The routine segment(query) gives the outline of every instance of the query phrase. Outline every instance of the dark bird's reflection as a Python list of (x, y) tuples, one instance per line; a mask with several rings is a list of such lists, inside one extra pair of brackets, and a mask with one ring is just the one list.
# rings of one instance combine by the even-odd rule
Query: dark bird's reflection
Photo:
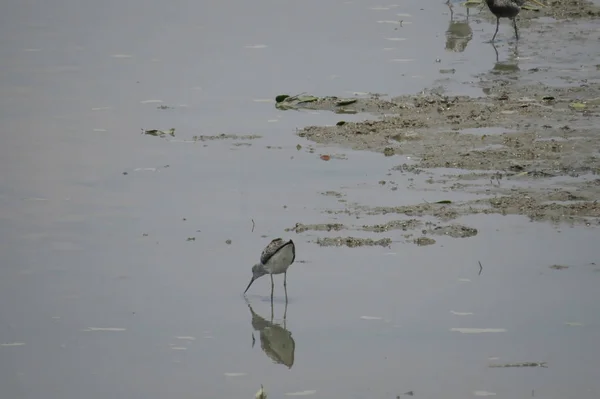
[(502, 61), (499, 60), (499, 53), (497, 48), (493, 42), (489, 44), (493, 47), (496, 57), (496, 61), (493, 68), (492, 73), (497, 75), (504, 74), (511, 74), (520, 70), (518, 63), (518, 48), (515, 43), (515, 49), (509, 53), (510, 54), (507, 59), (508, 60)]
[[(283, 321), (283, 325), (274, 322), (274, 313), (273, 302), (271, 302), (271, 316), (270, 321), (255, 313), (249, 301), (245, 299), (250, 310), (252, 317), (252, 326), (254, 330), (259, 332), (259, 336), (262, 350), (273, 362), (284, 365), (290, 368), (294, 365), (295, 342), (290, 331), (286, 329), (287, 302), (286, 300)], [(252, 345), (254, 348), (255, 339), (253, 333), (252, 338)]]
[(469, 17), (469, 9), (467, 6), (467, 18), (463, 21), (454, 21), (453, 4), (449, 1), (446, 3), (450, 10), (450, 21), (449, 26), (446, 32), (446, 50), (456, 52), (464, 52), (469, 42), (473, 37), (473, 33), (468, 21)]

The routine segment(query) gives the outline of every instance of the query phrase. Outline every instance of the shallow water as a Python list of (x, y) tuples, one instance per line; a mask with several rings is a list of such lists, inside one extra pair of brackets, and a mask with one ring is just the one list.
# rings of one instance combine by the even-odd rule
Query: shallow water
[[(393, 238), (392, 248), (321, 248), (313, 242), (316, 237), (347, 235), (343, 232), (284, 232), (298, 222), (380, 223), (382, 219), (323, 213), (345, 205), (323, 191), (342, 191), (345, 200), (376, 205), (396, 205), (459, 198), (430, 186), (428, 191), (403, 190), (411, 181), (388, 170), (406, 159), (316, 146), (294, 135), (294, 128), (366, 117), (312, 112), (277, 111), (268, 100), (280, 93), (352, 96), (354, 92), (406, 94), (441, 85), (453, 93), (482, 95), (481, 88), (463, 84), (494, 68), (496, 54), (486, 41), (493, 35), (492, 23), (472, 24), (473, 36), (463, 52), (445, 51), (450, 13), (442, 1), (411, 1), (381, 8), (373, 1), (235, 2), (81, 2), (61, 0), (53, 2), (31, 1), (4, 5), (0, 17), (0, 112), (3, 133), (0, 148), (0, 383), (7, 398), (250, 398), (263, 383), (271, 398), (297, 392), (324, 398), (392, 398), (411, 390), (420, 397), (460, 398), (486, 392), (511, 397), (580, 398), (597, 398), (600, 390), (594, 370), (598, 370), (600, 318), (597, 309), (600, 268), (596, 229), (532, 223), (522, 217), (472, 216), (456, 220), (479, 229), (478, 235), (464, 240), (436, 236), (437, 244), (421, 248), (406, 241), (399, 231), (350, 235)], [(297, 244), (298, 262), (290, 268), (286, 325), (295, 343), (293, 367), (274, 363), (261, 349), (258, 330), (252, 348), (252, 315), (241, 294), (251, 276), (250, 268), (270, 238), (290, 235)], [(269, 280), (264, 278), (253, 284), (248, 298), (256, 314), (270, 321)], [(192, 141), (192, 136), (221, 134), (260, 135), (257, 139)], [(281, 278), (276, 276), (275, 321), (280, 323), (285, 306)], [(488, 368), (489, 363), (548, 362), (548, 368)], [(166, 129), (176, 127), (176, 138), (141, 135), (141, 128)], [(493, 328), (507, 331), (475, 334), (456, 332), (453, 328)], [(376, 183), (389, 178), (399, 184), (397, 192)], [(553, 60), (559, 64), (580, 53), (576, 48)], [(319, 160), (319, 154), (345, 155), (346, 159)], [(499, 43), (500, 57), (509, 57), (510, 45)], [(455, 5), (454, 18), (464, 18), (464, 10)], [(536, 57), (553, 52), (547, 42)], [(549, 269), (552, 264), (570, 265), (566, 270)], [(512, 31), (503, 24), (503, 40)]]

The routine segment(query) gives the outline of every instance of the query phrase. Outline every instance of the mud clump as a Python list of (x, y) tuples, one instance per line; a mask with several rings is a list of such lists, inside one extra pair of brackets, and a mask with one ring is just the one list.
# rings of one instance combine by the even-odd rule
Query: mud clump
[(322, 192), (321, 194), (325, 196), (332, 196), (338, 198), (338, 199), (343, 197), (344, 195), (345, 194), (335, 191), (333, 191), (329, 190), (331, 191)]
[(363, 225), (362, 228), (363, 231), (370, 231), (378, 233), (385, 232), (392, 230), (396, 230), (400, 229), (405, 231), (414, 229), (423, 223), (416, 219), (411, 219), (409, 220), (397, 220), (388, 222), (384, 224), (372, 225)]
[[(415, 218), (400, 220), (393, 220), (383, 224), (379, 224), (356, 226), (332, 223), (328, 224), (307, 224), (297, 223), (294, 227), (285, 229), (285, 231), (294, 231), (297, 233), (302, 233), (310, 230), (315, 231), (337, 231), (344, 230), (363, 231), (377, 233), (382, 233), (397, 230), (405, 232), (412, 231), (422, 228), (421, 234), (429, 234), (442, 235), (454, 238), (463, 238), (475, 236), (478, 232), (477, 229), (458, 224), (442, 225), (438, 225), (431, 221), (425, 222)], [(349, 237), (326, 237), (317, 239), (317, 243), (322, 246), (340, 246), (344, 245), (349, 247), (368, 246), (389, 246), (392, 242), (390, 238), (378, 239), (377, 240)], [(411, 242), (422, 246), (436, 244), (435, 240), (428, 237), (420, 237), (407, 242)], [(414, 234), (410, 233), (402, 236), (408, 239)]]
[(409, 216), (416, 216), (420, 217), (425, 216), (433, 216), (441, 220), (449, 220), (454, 219), (459, 216), (458, 211), (447, 205), (424, 203), (421, 204), (393, 207), (377, 207), (366, 209), (366, 213), (369, 215), (383, 214), (384, 215), (389, 213), (402, 214)]
[(304, 232), (308, 230), (321, 231), (338, 231), (348, 228), (342, 224), (335, 223), (317, 224), (307, 224), (297, 223), (294, 227), (285, 229), (286, 232), (293, 232), (300, 233)]
[[(349, 214), (384, 215), (389, 213), (406, 215), (412, 218), (433, 217), (441, 221), (448, 221), (463, 215), (489, 213), (524, 215), (535, 221), (571, 222), (588, 224), (600, 224), (600, 205), (592, 199), (600, 196), (599, 179), (588, 177), (600, 173), (600, 138), (595, 127), (600, 123), (600, 84), (589, 84), (578, 87), (555, 88), (542, 86), (525, 86), (510, 82), (503, 85), (492, 84), (486, 91), (487, 97), (446, 96), (430, 93), (398, 97), (380, 104), (387, 114), (377, 121), (348, 122), (340, 126), (311, 126), (299, 131), (298, 135), (323, 144), (338, 144), (358, 149), (376, 151), (392, 156), (405, 155), (412, 158), (392, 168), (389, 174), (398, 173), (422, 176), (428, 184), (448, 184), (445, 189), (483, 195), (488, 198), (454, 203), (424, 203), (411, 205), (381, 207), (349, 206), (345, 212)], [(432, 179), (438, 168), (448, 169), (441, 179)], [(531, 182), (528, 189), (515, 188), (516, 183)], [(469, 235), (467, 231), (453, 233)]]
[(316, 243), (321, 246), (346, 246), (352, 248), (366, 246), (380, 246), (387, 247), (391, 245), (392, 241), (390, 238), (384, 238), (375, 240), (368, 238), (344, 237), (327, 237), (323, 238), (318, 238)]
[[(397, 106), (387, 111), (397, 110), (398, 115), (392, 115), (376, 121), (349, 122), (341, 126), (309, 126), (299, 131), (298, 135), (322, 144), (340, 144), (360, 150), (369, 150), (381, 152), (388, 156), (399, 155), (409, 155), (417, 158), (417, 165), (405, 165), (417, 169), (445, 167), (475, 170), (501, 170), (509, 172), (526, 171), (540, 175), (567, 175), (571, 173), (600, 172), (600, 158), (594, 149), (600, 146), (600, 138), (591, 124), (583, 125), (589, 117), (600, 111), (600, 107), (593, 105), (588, 106), (588, 116), (584, 117), (568, 107), (582, 94), (579, 90), (534, 88), (530, 87), (519, 89), (531, 96), (531, 90), (537, 91), (535, 98), (517, 96), (518, 92), (510, 96), (500, 95), (495, 97), (475, 98), (457, 96), (452, 98), (431, 95), (396, 98)], [(590, 86), (586, 97), (600, 97), (600, 85)], [(561, 98), (548, 105), (543, 99), (548, 92), (553, 92), (552, 98)], [(506, 130), (498, 135), (485, 133), (491, 128)], [(568, 122), (579, 122), (572, 128), (566, 128)], [(477, 133), (466, 132), (474, 129), (482, 131)]]
[(433, 229), (429, 230), (430, 233), (440, 235), (444, 235), (449, 236), (455, 238), (462, 238), (471, 237), (477, 235), (478, 231), (477, 229), (468, 227), (462, 225), (453, 224), (446, 226), (439, 226)]
[[(568, 204), (549, 203), (541, 202), (534, 197), (522, 194), (515, 194), (517, 195), (489, 199), (488, 201), (492, 208), (492, 210), (502, 214), (516, 214), (527, 215), (533, 220), (552, 220), (557, 222), (567, 220), (578, 221), (584, 221), (587, 225), (592, 222), (587, 218), (600, 218), (600, 204), (596, 201), (579, 202)], [(595, 220), (595, 224), (600, 224), (600, 220)]]
[(252, 140), (262, 138), (262, 136), (258, 135), (246, 135), (226, 134), (222, 133), (217, 135), (197, 135), (192, 137), (193, 141), (204, 141), (225, 140)]
[(417, 244), (419, 246), (423, 246), (432, 245), (436, 243), (437, 242), (433, 239), (428, 237), (420, 237), (413, 240), (413, 243)]
[[(399, 213), (423, 217), (430, 216), (442, 221), (448, 221), (465, 215), (480, 214), (520, 215), (528, 216), (532, 221), (568, 222), (573, 224), (600, 225), (600, 202), (596, 201), (551, 201), (551, 197), (566, 198), (584, 198), (568, 193), (548, 193), (524, 190), (504, 190), (497, 190), (507, 194), (480, 199), (457, 202), (443, 206), (429, 203), (395, 207), (369, 207), (361, 205), (355, 205), (354, 213), (370, 215), (385, 215), (389, 213)], [(434, 234), (442, 234), (457, 238), (474, 236), (478, 233), (476, 229), (470, 227), (457, 225), (429, 227), (427, 231)], [(430, 226), (436, 224), (429, 222)]]
[(562, 0), (548, 0), (544, 3), (548, 6), (540, 10), (542, 15), (558, 19), (594, 18), (600, 16), (600, 8), (589, 1), (583, 0), (570, 0), (566, 1)]

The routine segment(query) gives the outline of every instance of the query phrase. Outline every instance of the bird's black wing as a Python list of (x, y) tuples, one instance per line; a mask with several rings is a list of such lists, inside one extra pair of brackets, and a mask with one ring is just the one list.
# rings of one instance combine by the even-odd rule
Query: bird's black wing
[(268, 261), (283, 245), (284, 244), (282, 238), (276, 238), (271, 241), (265, 248), (262, 252), (261, 255), (260, 260), (262, 264), (266, 264)]

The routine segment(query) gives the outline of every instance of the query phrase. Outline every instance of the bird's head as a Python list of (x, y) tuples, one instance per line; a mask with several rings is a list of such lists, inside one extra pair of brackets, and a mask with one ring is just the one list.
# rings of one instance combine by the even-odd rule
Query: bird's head
[(252, 278), (249, 283), (244, 293), (245, 294), (255, 280), (264, 275), (268, 273), (265, 269), (263, 264), (257, 263), (252, 268)]

